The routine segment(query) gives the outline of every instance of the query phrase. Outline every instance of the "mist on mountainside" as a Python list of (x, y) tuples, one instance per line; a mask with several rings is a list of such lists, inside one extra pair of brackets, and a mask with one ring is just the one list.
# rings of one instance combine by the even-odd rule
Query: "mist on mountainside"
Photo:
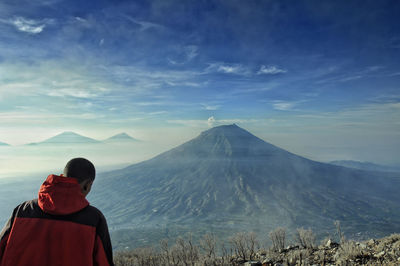
[(204, 232), (208, 230), (223, 235), (242, 230), (255, 230), (266, 233), (279, 225), (292, 230), (299, 226), (312, 227), (320, 234), (331, 230), (334, 220), (340, 220), (346, 233), (354, 235), (382, 236), (399, 230), (400, 218), (397, 211), (400, 201), (400, 197), (396, 190), (400, 184), (399, 175), (358, 170), (312, 161), (279, 148), (260, 139), (236, 125), (216, 127), (202, 133), (196, 138), (149, 160), (118, 170), (100, 175), (91, 196), (94, 203), (103, 207), (105, 214), (110, 218), (109, 225), (114, 230), (124, 230), (124, 235), (148, 233), (153, 234), (155, 239), (174, 236), (185, 231)]

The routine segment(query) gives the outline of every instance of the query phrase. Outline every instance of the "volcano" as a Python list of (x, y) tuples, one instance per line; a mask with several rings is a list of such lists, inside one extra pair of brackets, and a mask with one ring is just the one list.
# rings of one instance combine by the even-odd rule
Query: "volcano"
[(353, 232), (371, 232), (376, 234), (400, 231), (400, 215), (398, 211), (400, 204), (400, 177), (392, 173), (370, 172), (317, 162), (294, 154), (268, 143), (236, 125), (226, 125), (213, 128), (202, 133), (197, 137), (175, 148), (146, 161), (118, 170), (99, 175), (95, 183), (92, 201), (97, 206), (101, 207), (113, 228), (146, 224), (160, 225), (169, 223), (189, 225), (194, 228), (197, 224), (241, 228), (262, 227), (267, 231), (279, 226), (289, 228), (308, 227), (321, 231), (333, 228), (333, 221), (340, 220), (344, 229)]
[(140, 141), (136, 139), (125, 133), (119, 133), (121, 134), (117, 134), (105, 140), (104, 141), (104, 142), (109, 143), (123, 143), (132, 142), (136, 142)]
[(70, 131), (66, 131), (43, 141), (41, 142), (27, 144), (30, 145), (49, 145), (70, 144), (87, 144), (100, 143), (100, 142), (94, 139), (80, 135), (76, 133)]

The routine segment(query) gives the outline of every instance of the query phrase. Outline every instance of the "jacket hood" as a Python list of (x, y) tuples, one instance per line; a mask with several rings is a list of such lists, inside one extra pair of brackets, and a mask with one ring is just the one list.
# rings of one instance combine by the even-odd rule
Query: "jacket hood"
[(89, 203), (86, 199), (84, 195), (82, 194), (80, 186), (78, 182), (75, 178), (72, 178), (54, 175), (49, 175), (45, 181), (40, 188), (38, 198), (38, 205), (44, 212), (55, 215), (65, 215), (77, 212), (89, 205)]

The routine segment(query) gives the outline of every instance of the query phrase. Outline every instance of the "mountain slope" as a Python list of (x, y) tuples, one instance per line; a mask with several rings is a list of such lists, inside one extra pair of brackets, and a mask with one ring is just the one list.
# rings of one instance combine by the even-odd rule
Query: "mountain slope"
[(86, 137), (70, 131), (67, 131), (52, 137), (41, 142), (28, 144), (29, 145), (53, 144), (87, 144), (98, 143), (100, 142), (96, 140), (88, 137)]
[(400, 167), (396, 167), (381, 165), (369, 162), (364, 162), (349, 160), (335, 160), (337, 161), (332, 161), (328, 163), (332, 164), (345, 167), (353, 168), (362, 170), (373, 171), (394, 172), (400, 172)]
[(248, 227), (250, 224), (270, 229), (280, 226), (291, 228), (303, 226), (310, 226), (324, 230), (332, 227), (333, 220), (341, 220), (344, 226), (355, 230), (374, 231), (400, 230), (400, 216), (397, 210), (400, 203), (400, 197), (397, 192), (400, 182), (399, 177), (383, 173), (379, 176), (374, 173), (346, 168), (312, 161), (285, 151), (256, 137), (245, 130), (235, 125), (216, 127), (202, 133), (196, 138), (150, 160), (102, 175), (98, 178), (94, 201), (97, 205), (102, 206), (112, 225), (116, 228), (136, 224), (154, 224), (177, 223), (194, 225), (199, 223), (212, 224), (216, 226)]
[(9, 144), (2, 142), (0, 142), (0, 146), (9, 146)]

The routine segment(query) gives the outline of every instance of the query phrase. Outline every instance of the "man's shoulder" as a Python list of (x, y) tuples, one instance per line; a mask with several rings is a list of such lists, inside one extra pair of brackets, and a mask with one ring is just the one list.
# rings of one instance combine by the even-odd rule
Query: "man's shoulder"
[(24, 208), (37, 206), (38, 204), (38, 199), (36, 198), (31, 200), (30, 200), (22, 202), (22, 203), (17, 206), (18, 207), (24, 207)]
[(89, 205), (83, 210), (90, 214), (98, 217), (101, 219), (105, 219), (103, 213), (97, 208), (91, 205)]
[(22, 203), (15, 207), (15, 211), (19, 213), (24, 212), (29, 212), (39, 209), (37, 208), (41, 208), (38, 205), (38, 201), (37, 199), (33, 199), (31, 200), (30, 200), (23, 202)]
[(64, 221), (68, 221), (77, 223), (96, 227), (100, 224), (104, 223), (105, 219), (104, 215), (100, 210), (93, 206), (89, 205), (77, 212), (66, 215), (55, 215), (49, 214), (43, 211), (40, 207), (38, 203), (38, 199), (32, 199), (34, 200), (29, 200), (22, 203), (17, 206), (14, 211), (16, 217), (23, 218), (38, 218), (55, 220)]

